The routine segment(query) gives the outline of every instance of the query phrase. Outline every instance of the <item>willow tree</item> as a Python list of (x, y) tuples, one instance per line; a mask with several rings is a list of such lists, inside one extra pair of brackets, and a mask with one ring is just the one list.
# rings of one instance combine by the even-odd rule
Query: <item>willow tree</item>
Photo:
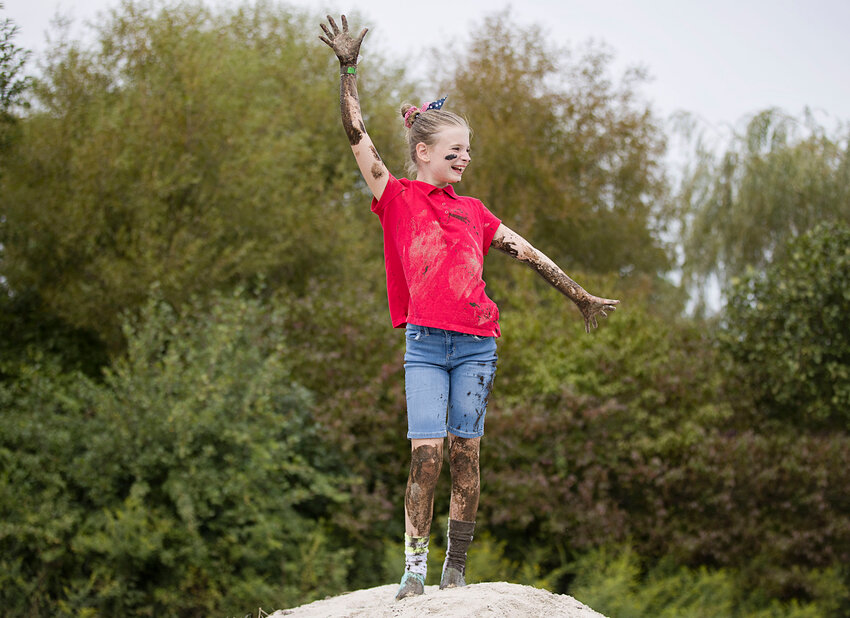
[(743, 131), (733, 134), (718, 155), (698, 140), (690, 166), (678, 195), (684, 253), (684, 272), (691, 282), (700, 287), (715, 275), (725, 291), (734, 278), (745, 274), (748, 268), (762, 270), (781, 257), (791, 241), (821, 223), (850, 222), (850, 154), (846, 129), (830, 132), (809, 113), (802, 118), (791, 117), (777, 109), (770, 109), (754, 115), (747, 123)]
[[(13, 106), (21, 102), (22, 96), (27, 87), (29, 80), (23, 74), (24, 67), (31, 53), (16, 45), (13, 41), (19, 30), (18, 26), (9, 18), (3, 18), (0, 22), (0, 119), (5, 119)], [(0, 11), (5, 7), (0, 2)]]
[[(118, 347), (121, 313), (139, 307), (152, 287), (178, 306), (189, 297), (262, 279), (267, 288), (300, 293), (311, 279), (336, 276), (365, 255), (379, 254), (379, 240), (367, 247), (363, 227), (369, 216), (359, 216), (367, 200), (340, 133), (333, 66), (314, 33), (319, 18), (263, 3), (215, 11), (198, 2), (159, 8), (127, 2), (111, 12), (97, 29), (97, 44), (68, 43), (51, 49), (43, 79), (35, 87), (33, 112), (23, 120), (20, 144), (0, 161), (2, 168), (4, 275), (13, 291), (35, 290), (49, 310), (75, 326), (89, 328)], [(395, 125), (395, 103), (386, 103), (390, 93), (402, 87), (398, 69), (380, 69), (387, 63), (373, 62), (364, 67), (362, 80), (370, 123), (379, 137)], [(386, 157), (393, 158), (395, 140), (383, 137)]]
[(639, 89), (646, 76), (640, 69), (629, 69), (618, 79), (611, 77), (613, 54), (601, 45), (570, 49), (549, 41), (539, 26), (517, 26), (510, 11), (491, 14), (470, 37), (466, 51), (443, 78), (443, 90), (449, 93), (452, 106), (468, 116), (474, 132), (472, 166), (461, 190), (480, 198), (509, 225), (525, 235), (560, 264), (589, 271), (656, 274), (670, 265), (662, 238), (667, 185), (663, 169), (664, 135), (648, 104), (640, 99)]

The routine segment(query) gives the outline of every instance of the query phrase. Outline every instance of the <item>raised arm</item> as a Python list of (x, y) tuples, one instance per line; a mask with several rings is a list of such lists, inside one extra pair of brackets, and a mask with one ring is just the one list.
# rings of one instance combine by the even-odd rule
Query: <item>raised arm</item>
[(619, 300), (606, 299), (597, 297), (590, 294), (561, 270), (551, 259), (535, 248), (521, 236), (502, 223), (497, 230), (491, 245), (520, 261), (526, 263), (555, 288), (577, 305), (584, 318), (586, 332), (590, 332), (590, 326), (597, 327), (597, 315), (607, 316), (606, 312), (615, 310)]
[(320, 25), (326, 36), (318, 37), (333, 50), (340, 62), (340, 107), (342, 122), (356, 160), (366, 182), (375, 197), (379, 199), (383, 193), (389, 179), (389, 173), (366, 130), (362, 116), (356, 82), (357, 61), (361, 44), (368, 30), (365, 27), (355, 39), (349, 33), (347, 18), (343, 14), (341, 31), (332, 17), (327, 17), (330, 27), (324, 24)]

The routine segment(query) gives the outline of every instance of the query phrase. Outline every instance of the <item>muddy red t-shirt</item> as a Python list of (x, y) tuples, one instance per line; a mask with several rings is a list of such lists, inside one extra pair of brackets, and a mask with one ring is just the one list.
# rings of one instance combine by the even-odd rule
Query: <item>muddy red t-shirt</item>
[(379, 215), (383, 230), (389, 306), (393, 327), (402, 327), (409, 323), (484, 336), (500, 336), (498, 308), (486, 294), (483, 276), (483, 258), (488, 251), (500, 221), (477, 199), (457, 195), (451, 186), (439, 188), (427, 183), (390, 176), (389, 182), (380, 200), (372, 199), (372, 211)]

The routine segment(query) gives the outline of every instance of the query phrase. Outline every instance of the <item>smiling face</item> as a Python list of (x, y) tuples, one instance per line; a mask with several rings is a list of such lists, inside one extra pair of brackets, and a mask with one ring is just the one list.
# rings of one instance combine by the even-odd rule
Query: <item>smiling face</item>
[(421, 142), (416, 146), (417, 162), (417, 174), (416, 179), (440, 187), (460, 181), (466, 167), (470, 162), (470, 142), (469, 131), (466, 127), (454, 126), (448, 126), (436, 133), (434, 145), (429, 146)]

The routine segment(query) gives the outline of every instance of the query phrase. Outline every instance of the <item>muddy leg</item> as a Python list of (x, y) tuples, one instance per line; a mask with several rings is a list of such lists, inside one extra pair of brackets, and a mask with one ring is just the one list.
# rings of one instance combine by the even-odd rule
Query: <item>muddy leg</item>
[(452, 477), (452, 488), (449, 523), (447, 533), (448, 538), (446, 559), (444, 563), (440, 585), (441, 589), (465, 586), (465, 570), (467, 553), (473, 539), (475, 520), (480, 494), (479, 456), (480, 438), (468, 439), (449, 434), (450, 461)]
[(407, 534), (417, 537), (427, 537), (430, 532), (433, 513), (434, 494), (438, 478), (441, 470), (443, 455), (443, 439), (411, 440), (412, 455), (410, 472), (405, 497), (405, 529)]
[(452, 483), (450, 510), (450, 518), (458, 521), (471, 522), (475, 521), (480, 495), (480, 479), (479, 460), (480, 438), (462, 438), (449, 434), (449, 453)]

